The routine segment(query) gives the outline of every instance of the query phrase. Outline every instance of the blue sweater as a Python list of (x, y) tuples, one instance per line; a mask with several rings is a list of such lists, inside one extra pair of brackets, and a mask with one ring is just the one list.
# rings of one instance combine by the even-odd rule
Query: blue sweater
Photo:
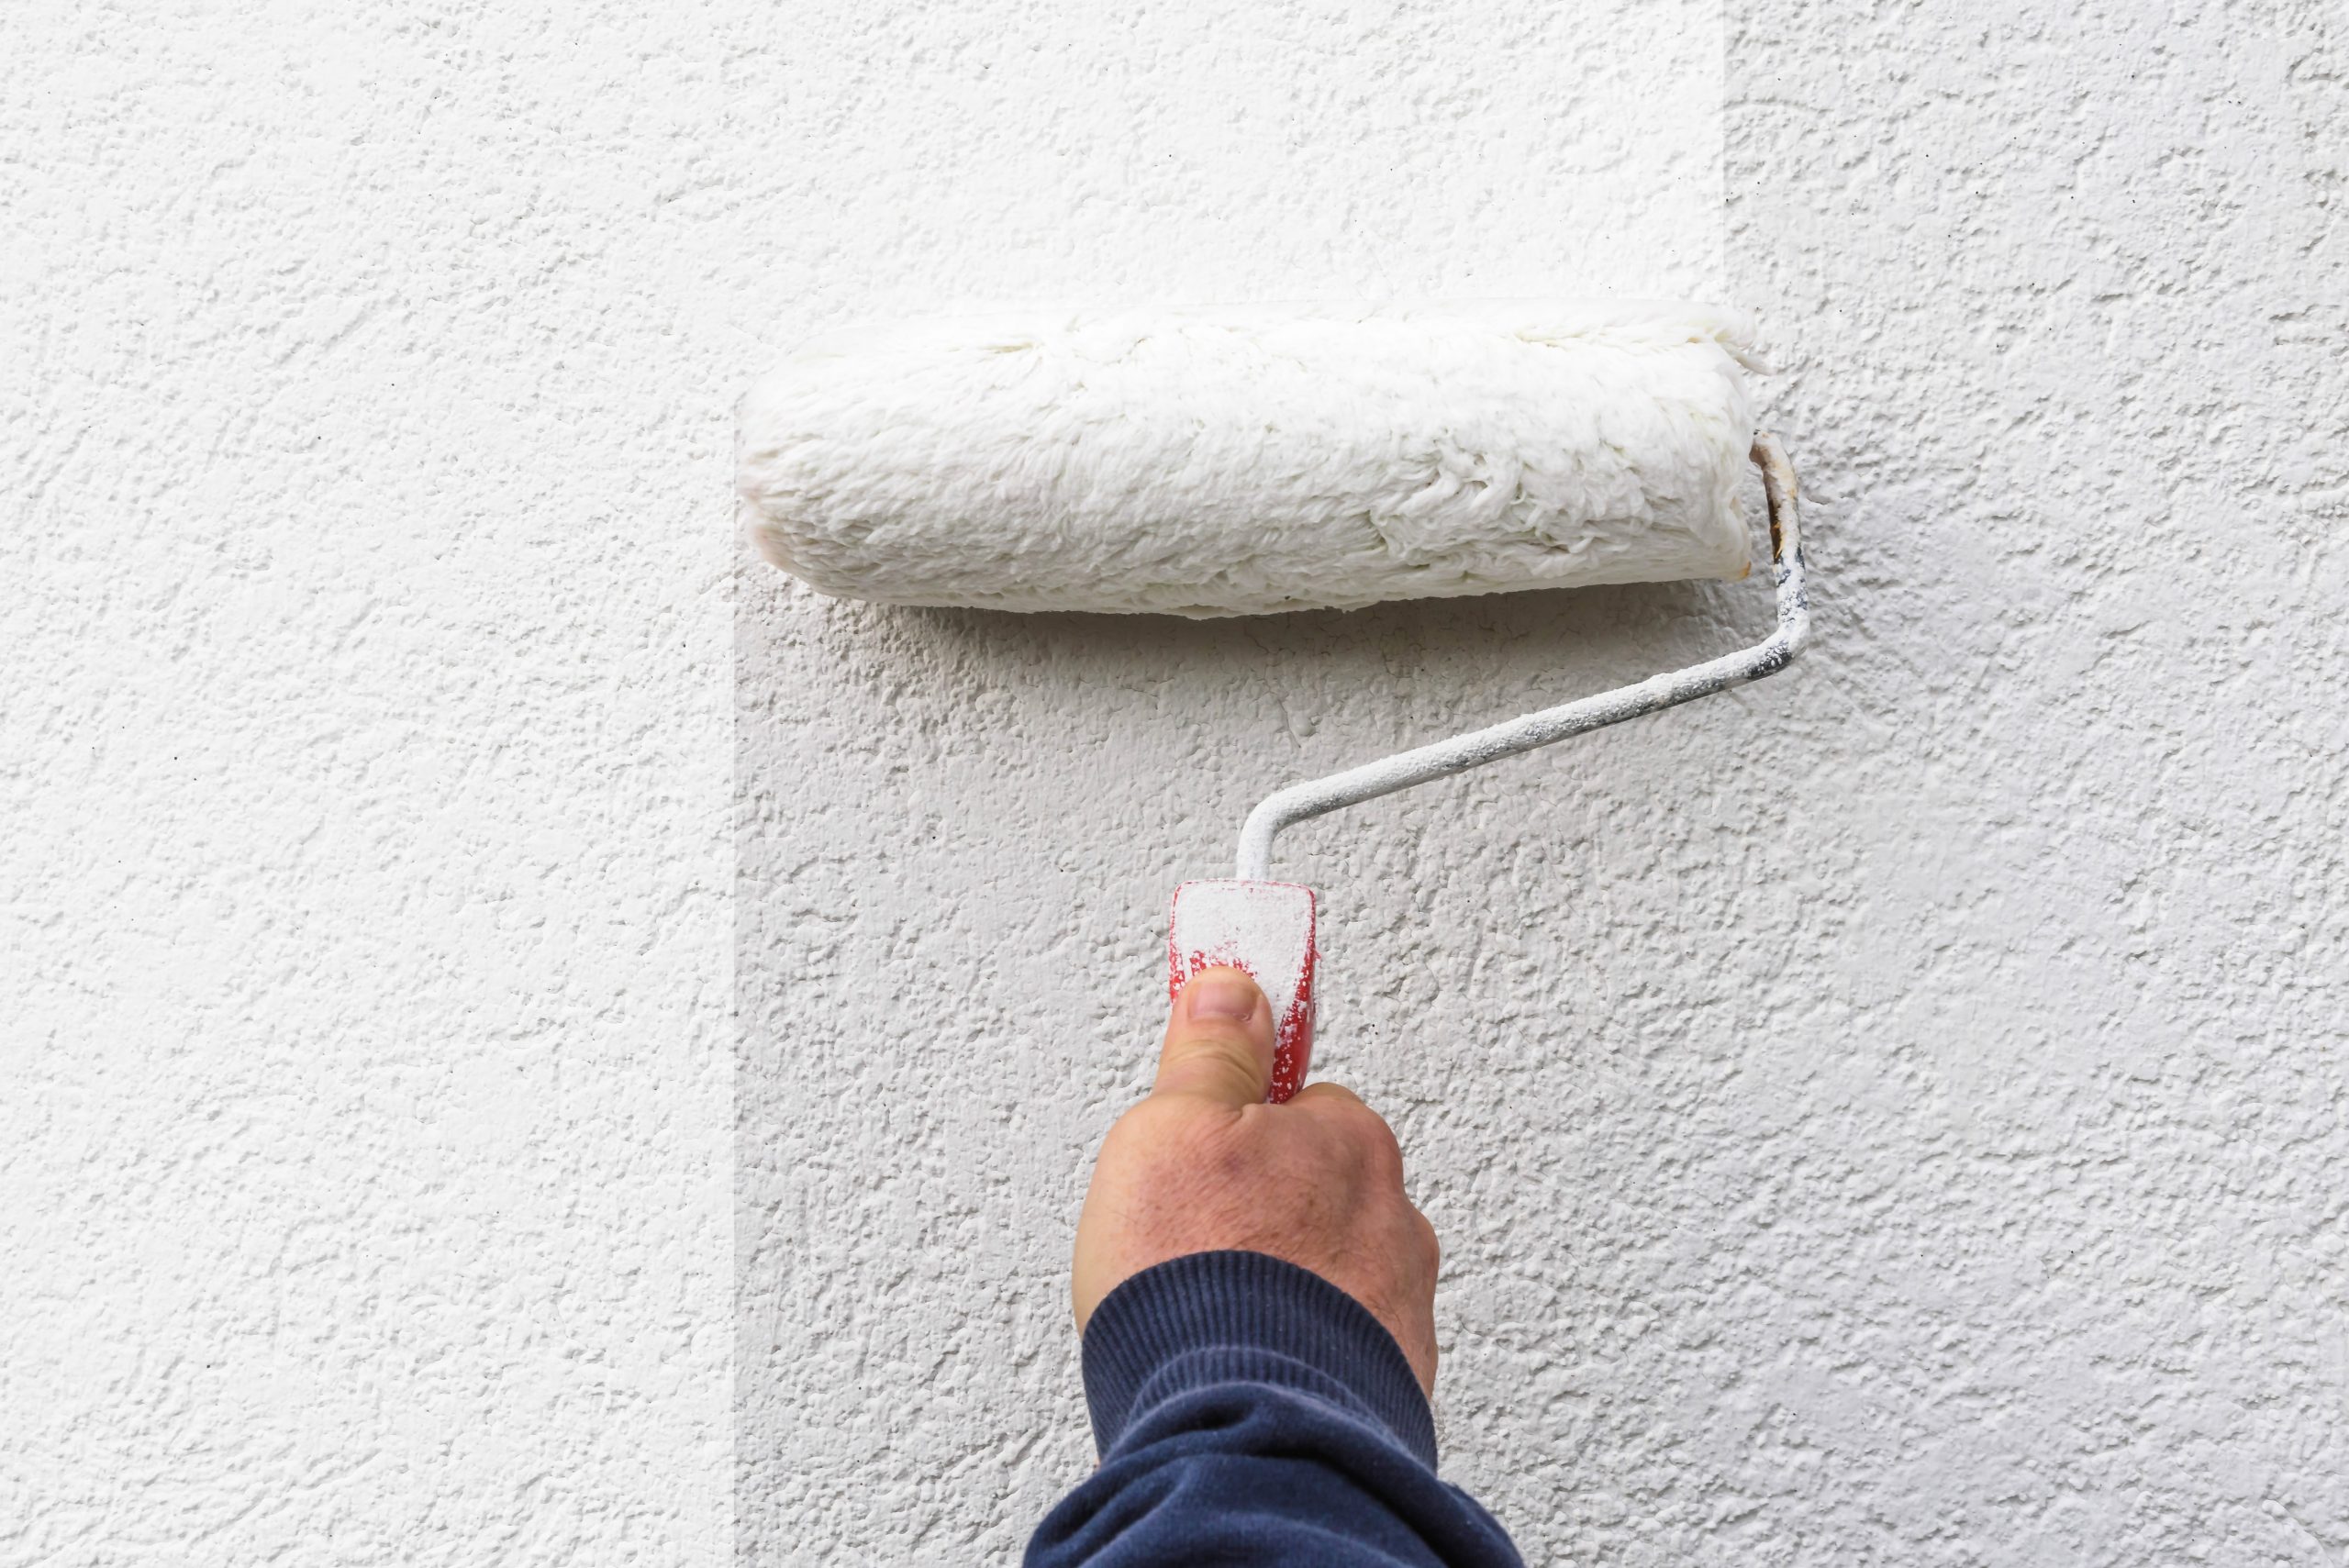
[(1520, 1559), (1499, 1525), (1463, 1492), (1437, 1479), (1432, 1415), (1399, 1346), (1364, 1307), (1313, 1273), (1262, 1253), (1223, 1251), (1189, 1255), (1152, 1267), (1118, 1285), (1097, 1307), (1081, 1342), (1084, 1377), (1101, 1466), (1041, 1521), (1026, 1552), (1027, 1568), (1152, 1568), (1160, 1564), (1282, 1565), (1286, 1568), (1517, 1568)]

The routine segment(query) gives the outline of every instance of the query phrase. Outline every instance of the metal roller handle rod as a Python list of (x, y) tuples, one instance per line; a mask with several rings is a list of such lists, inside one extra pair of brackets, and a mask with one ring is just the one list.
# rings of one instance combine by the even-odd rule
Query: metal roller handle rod
[(1770, 531), (1778, 626), (1768, 639), (1733, 653), (1388, 757), (1332, 775), (1287, 786), (1264, 798), (1250, 814), (1241, 828), (1236, 875), (1245, 881), (1269, 881), (1274, 840), (1283, 828), (1306, 819), (1768, 676), (1786, 667), (1808, 637), (1809, 623), (1799, 531), (1797, 478), (1774, 437), (1757, 432), (1751, 455), (1763, 475)]

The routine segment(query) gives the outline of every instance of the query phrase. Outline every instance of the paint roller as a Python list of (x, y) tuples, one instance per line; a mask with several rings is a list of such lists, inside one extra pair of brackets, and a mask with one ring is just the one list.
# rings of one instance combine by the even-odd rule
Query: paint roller
[(1761, 470), (1776, 602), (1776, 628), (1761, 642), (1719, 658), (1274, 792), (1246, 817), (1233, 878), (1186, 882), (1173, 898), (1168, 943), (1169, 996), (1203, 967), (1233, 963), (1253, 974), (1276, 1009), (1275, 1102), (1294, 1095), (1310, 1062), (1317, 960), (1315, 893), (1270, 875), (1275, 837), (1292, 823), (1772, 674), (1790, 661), (1809, 632), (1794, 473), (1774, 439), (1754, 429), (1742, 373), (1758, 369), (1750, 321), (1718, 307), (1650, 302), (1495, 303), (1402, 307), (1274, 306), (1163, 312), (1029, 312), (852, 328), (807, 341), (751, 390), (740, 407), (737, 488), (746, 531), (764, 557), (825, 595), (896, 605), (1227, 617), (1538, 588), (1746, 575), (1751, 555), (1739, 498), (1748, 462)]

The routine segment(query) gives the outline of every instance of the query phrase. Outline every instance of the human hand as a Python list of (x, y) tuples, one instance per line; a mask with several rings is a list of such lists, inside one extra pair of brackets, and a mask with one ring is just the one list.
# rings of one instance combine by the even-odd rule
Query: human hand
[(1275, 1027), (1270, 1003), (1244, 971), (1218, 967), (1195, 975), (1174, 1001), (1152, 1094), (1119, 1118), (1102, 1146), (1077, 1229), (1071, 1284), (1080, 1332), (1101, 1300), (1123, 1280), (1158, 1263), (1197, 1251), (1235, 1249), (1269, 1253), (1318, 1273), (1363, 1304), (1397, 1340), (1424, 1390), (1432, 1391), (1437, 1358), (1432, 1309), (1440, 1251), (1433, 1229), (1404, 1194), (1400, 1149), (1386, 1122), (1349, 1091), (1327, 1083), (1310, 1084), (1284, 1106), (1264, 1103), (1272, 1073)]

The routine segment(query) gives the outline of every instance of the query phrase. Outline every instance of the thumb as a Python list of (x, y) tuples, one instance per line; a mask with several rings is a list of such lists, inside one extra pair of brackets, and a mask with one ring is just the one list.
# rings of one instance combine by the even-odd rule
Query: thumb
[(1153, 1094), (1197, 1095), (1235, 1107), (1265, 1101), (1274, 1064), (1275, 1029), (1270, 1003), (1252, 978), (1242, 969), (1219, 967), (1201, 971), (1188, 981), (1174, 1000), (1159, 1062)]

